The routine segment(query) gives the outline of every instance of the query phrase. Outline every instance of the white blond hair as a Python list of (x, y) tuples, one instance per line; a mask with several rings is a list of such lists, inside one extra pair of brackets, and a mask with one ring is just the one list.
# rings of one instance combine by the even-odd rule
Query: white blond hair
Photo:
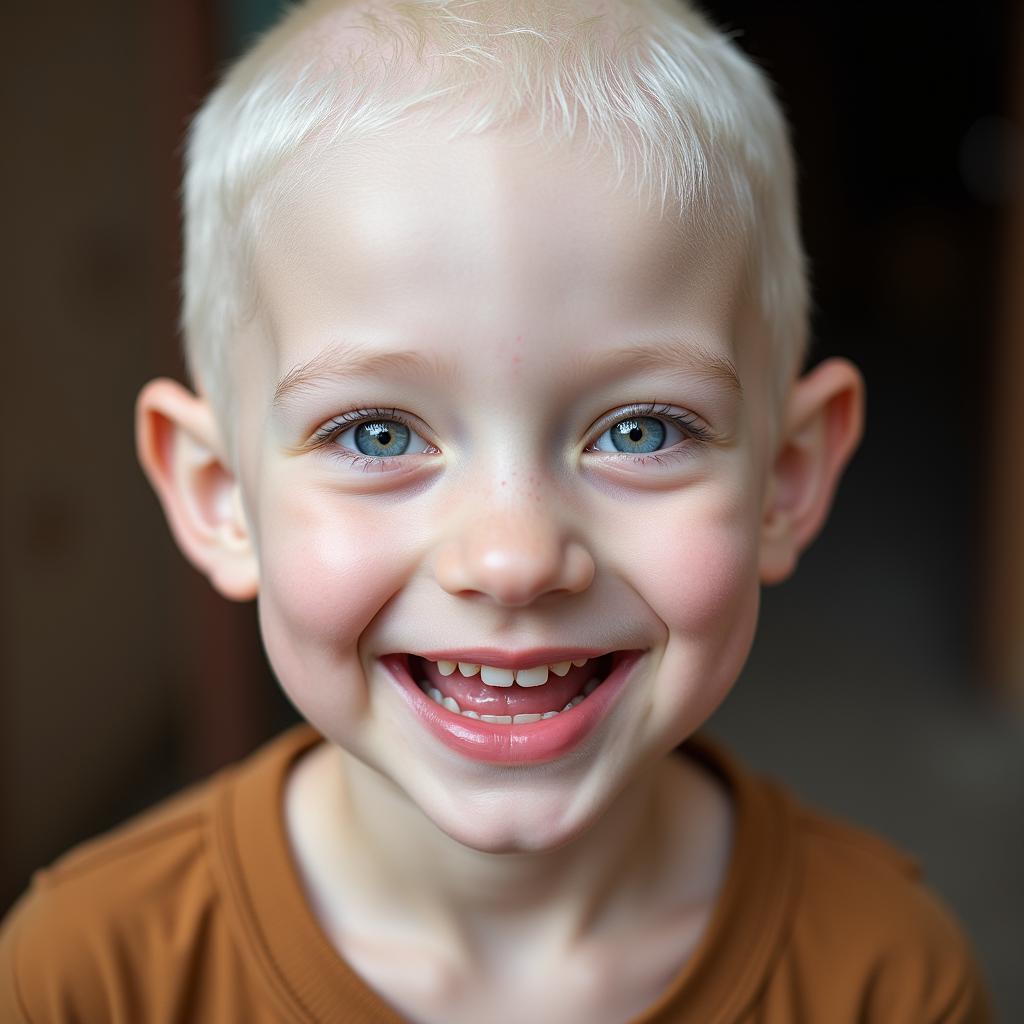
[(530, 125), (537, 141), (585, 137), (587, 144), (612, 152), (621, 179), (631, 170), (633, 190), (677, 205), (679, 213), (709, 238), (727, 231), (744, 239), (750, 301), (774, 357), (780, 388), (798, 371), (808, 336), (808, 287), (798, 225), (793, 162), (785, 121), (765, 77), (729, 38), (679, 0), (311, 0), (296, 6), (229, 70), (193, 120), (187, 146), (184, 191), (185, 239), (182, 322), (189, 373), (229, 425), (233, 401), (229, 369), (233, 338), (258, 308), (250, 263), (261, 225), (284, 188), (300, 187), (303, 176), (281, 172), (312, 162), (328, 148), (400, 134), (407, 126), (443, 125), (448, 137)]

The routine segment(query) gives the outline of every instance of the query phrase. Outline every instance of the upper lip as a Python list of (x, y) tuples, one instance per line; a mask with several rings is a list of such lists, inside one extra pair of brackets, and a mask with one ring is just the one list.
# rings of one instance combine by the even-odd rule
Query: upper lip
[(498, 668), (524, 668), (573, 660), (598, 658), (614, 652), (615, 648), (590, 648), (534, 647), (515, 651), (490, 647), (469, 648), (407, 652), (418, 657), (436, 662), (441, 660), (486, 665)]

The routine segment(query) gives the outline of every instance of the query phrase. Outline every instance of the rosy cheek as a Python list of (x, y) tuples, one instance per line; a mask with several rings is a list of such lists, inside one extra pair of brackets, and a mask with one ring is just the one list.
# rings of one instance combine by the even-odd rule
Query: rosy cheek
[(300, 665), (299, 673), (324, 668), (322, 661), (352, 660), (358, 640), (372, 619), (400, 587), (406, 561), (402, 556), (402, 524), (360, 508), (359, 514), (339, 511), (337, 500), (287, 500), (276, 506), (262, 522), (260, 614), (268, 653), (279, 675)]
[(661, 542), (647, 551), (647, 588), (640, 591), (668, 634), (664, 665), (666, 686), (658, 689), (653, 699), (661, 721), (668, 734), (693, 731), (713, 712), (736, 680), (749, 653), (756, 626), (759, 597), (756, 551), (751, 529), (726, 514), (698, 516), (694, 508), (684, 527), (664, 528), (656, 532)]
[(646, 522), (644, 532), (651, 540), (643, 546), (644, 555), (634, 563), (643, 573), (643, 578), (635, 580), (640, 592), (672, 633), (693, 637), (707, 637), (728, 626), (737, 610), (737, 602), (745, 601), (752, 589), (756, 592), (756, 546), (752, 541), (750, 528), (739, 519), (707, 509), (694, 508), (683, 514), (669, 512), (661, 522)]
[(756, 587), (756, 575), (752, 547), (742, 533), (719, 528), (685, 540), (666, 559), (669, 574), (666, 610), (671, 608), (671, 624), (685, 634), (707, 636), (731, 625), (736, 606)]

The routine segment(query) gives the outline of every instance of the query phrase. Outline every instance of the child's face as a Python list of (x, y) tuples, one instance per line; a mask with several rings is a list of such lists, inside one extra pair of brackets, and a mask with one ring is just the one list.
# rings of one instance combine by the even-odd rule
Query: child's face
[[(269, 660), (297, 709), (325, 735), (396, 783), (443, 831), (478, 849), (553, 848), (595, 819), (627, 782), (699, 727), (730, 689), (747, 655), (758, 615), (760, 536), (772, 421), (764, 350), (742, 342), (739, 250), (697, 242), (676, 221), (611, 188), (611, 166), (479, 138), (442, 143), (393, 143), (337, 161), (275, 217), (258, 249), (257, 278), (266, 339), (244, 339), (239, 399), (238, 480), (258, 562), (260, 619)], [(395, 654), (528, 667), (580, 653), (635, 652), (579, 708), (530, 725), (488, 724), (443, 710), (409, 680), (430, 669)], [(563, 683), (551, 673), (547, 685), (529, 689), (475, 686), (499, 715), (513, 694), (534, 702)], [(364, 409), (371, 427), (336, 422)]]

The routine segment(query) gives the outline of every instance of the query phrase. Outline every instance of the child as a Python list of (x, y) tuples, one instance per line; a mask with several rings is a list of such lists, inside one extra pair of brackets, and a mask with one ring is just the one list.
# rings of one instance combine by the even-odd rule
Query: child
[(5, 922), (0, 941), (0, 1018), (4, 1021), (424, 1022), (434, 1024), (987, 1022), (991, 1012), (966, 940), (907, 858), (876, 838), (808, 810), (695, 733), (733, 686), (753, 640), (760, 584), (784, 580), (820, 527), (861, 430), (862, 382), (849, 362), (832, 358), (801, 376), (808, 306), (786, 128), (763, 78), (735, 46), (686, 6), (668, 1), (335, 0), (297, 7), (232, 70), (198, 116), (188, 150), (184, 326), (196, 394), (169, 380), (151, 381), (138, 398), (138, 452), (184, 554), (231, 600), (258, 598), (263, 641), (278, 679), (306, 721), (246, 760), (43, 870)]

